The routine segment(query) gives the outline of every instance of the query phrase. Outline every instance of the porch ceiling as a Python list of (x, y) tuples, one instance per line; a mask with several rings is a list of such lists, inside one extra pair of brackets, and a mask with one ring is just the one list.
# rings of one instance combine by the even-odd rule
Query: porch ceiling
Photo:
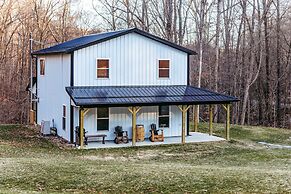
[(97, 107), (108, 106), (112, 107), (129, 106), (142, 106), (165, 105), (183, 105), (206, 104), (222, 104), (234, 102), (238, 101), (238, 98), (218, 93), (204, 89), (198, 88), (192, 86), (180, 85), (169, 85), (167, 86), (84, 86), (66, 87), (66, 91), (77, 106), (90, 107)]

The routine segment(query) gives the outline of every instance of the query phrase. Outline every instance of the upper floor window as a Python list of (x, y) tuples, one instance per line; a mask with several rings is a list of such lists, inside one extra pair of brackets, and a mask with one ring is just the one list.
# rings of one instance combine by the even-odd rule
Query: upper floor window
[(40, 75), (45, 75), (45, 59), (40, 59)]
[(97, 78), (109, 78), (109, 59), (97, 59)]
[(109, 108), (97, 108), (97, 131), (102, 130), (109, 130)]
[(169, 78), (170, 72), (170, 61), (168, 60), (159, 60), (159, 64), (158, 68), (159, 74), (159, 78)]

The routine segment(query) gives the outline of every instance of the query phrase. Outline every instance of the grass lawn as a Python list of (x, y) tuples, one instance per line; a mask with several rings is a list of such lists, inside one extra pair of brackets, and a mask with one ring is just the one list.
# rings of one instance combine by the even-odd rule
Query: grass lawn
[[(37, 193), (41, 192), (52, 193), (175, 193), (291, 193), (291, 149), (274, 149), (258, 144), (257, 141), (262, 141), (287, 145), (291, 145), (291, 130), (262, 127), (238, 126), (231, 126), (231, 142), (200, 143), (181, 145), (173, 145), (127, 148), (92, 150), (78, 150), (69, 148), (59, 147), (46, 139), (39, 137), (33, 129), (18, 125), (0, 125), (0, 193)], [(224, 132), (223, 125), (215, 124), (214, 133), (223, 137)], [(207, 132), (207, 124), (199, 124), (200, 131)]]

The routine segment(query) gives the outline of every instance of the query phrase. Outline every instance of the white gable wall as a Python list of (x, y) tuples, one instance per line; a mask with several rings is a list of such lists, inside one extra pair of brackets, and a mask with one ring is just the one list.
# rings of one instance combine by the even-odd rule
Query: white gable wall
[[(74, 86), (108, 86), (131, 85), (187, 85), (187, 54), (181, 51), (143, 36), (135, 33), (131, 33), (126, 35), (88, 47), (78, 50), (74, 52)], [(109, 79), (96, 79), (96, 58), (108, 58), (110, 64), (109, 75)], [(159, 79), (158, 76), (158, 59), (170, 59), (170, 78), (168, 79), (163, 78)]]
[[(132, 33), (95, 45), (78, 50), (74, 52), (74, 86), (100, 86), (145, 85), (187, 85), (187, 54), (171, 47), (145, 37), (135, 33)], [(114, 140), (114, 126), (121, 125), (123, 129), (129, 132), (129, 136), (131, 139), (131, 115), (126, 108), (117, 108), (110, 108), (109, 125), (109, 131), (101, 131), (97, 132), (97, 122), (96, 109), (92, 109), (86, 114), (84, 126), (88, 134), (107, 134), (107, 139)], [(150, 124), (155, 122), (158, 126), (158, 106), (153, 107), (143, 107), (137, 116), (137, 124), (143, 124), (145, 127), (146, 137), (149, 137)], [(171, 106), (170, 111), (170, 128), (165, 130), (165, 136), (181, 136), (182, 118), (180, 110), (175, 106)], [(104, 58), (109, 59), (109, 79), (96, 79), (96, 58)], [(170, 59), (170, 79), (161, 78), (163, 79), (158, 78), (158, 59)], [(75, 110), (74, 122), (76, 127), (78, 124), (78, 110)]]
[[(58, 131), (58, 135), (68, 140), (70, 139), (70, 100), (68, 95), (65, 90), (65, 87), (70, 86), (70, 54), (60, 54), (58, 55), (54, 55), (38, 56), (37, 69), (37, 95), (39, 99), (37, 110), (37, 124), (41, 124), (41, 120), (50, 121), (52, 127), (52, 119), (54, 119), (54, 124)], [(62, 127), (63, 105), (66, 105), (66, 130), (63, 130)], [(45, 76), (40, 75), (40, 61), (41, 57), (45, 59)]]

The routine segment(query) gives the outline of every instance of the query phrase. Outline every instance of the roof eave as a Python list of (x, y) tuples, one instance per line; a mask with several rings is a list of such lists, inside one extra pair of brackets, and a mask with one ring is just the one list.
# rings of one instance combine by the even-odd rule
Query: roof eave
[(167, 45), (178, 50), (185, 52), (191, 55), (197, 55), (198, 53), (192, 50), (185, 47), (179, 45), (170, 41), (166, 40), (154, 35), (141, 30), (137, 28), (134, 28), (133, 31), (141, 35), (142, 35), (159, 42), (163, 44)]
[(105, 38), (95, 41), (79, 46), (59, 52), (40, 52), (44, 49), (36, 51), (31, 54), (36, 55), (40, 55), (59, 54), (65, 53), (67, 54), (75, 51), (80, 49), (95, 45), (96, 44), (104, 42), (121, 36), (134, 32), (141, 35), (151, 39), (153, 40), (169, 46), (176, 49), (189, 54), (190, 55), (196, 55), (198, 54), (194, 51), (185, 47), (178, 45), (167, 40), (161, 38), (157, 36), (151, 34), (147, 32), (141, 30), (137, 28), (132, 28), (127, 30)]
[(135, 28), (133, 28), (126, 31), (122, 32), (121, 32), (117, 34), (113, 35), (109, 37), (108, 37), (95, 41), (89, 43), (84, 45), (78, 46), (74, 48), (66, 50), (66, 53), (70, 53), (80, 49), (95, 45), (96, 44), (98, 44), (112, 39), (128, 34), (132, 32)]
[(37, 52), (33, 52), (30, 54), (35, 56), (44, 55), (51, 55), (64, 54), (64, 53), (67, 54), (67, 52), (66, 51), (58, 52), (39, 52), (35, 51)]
[(171, 106), (178, 105), (198, 105), (221, 104), (229, 104), (238, 101), (219, 101), (213, 102), (215, 101), (193, 102), (166, 102), (148, 103), (123, 103), (105, 104), (87, 104), (75, 103), (75, 101), (73, 100), (76, 105), (76, 106), (80, 106), (86, 108), (106, 107), (120, 107), (137, 106), (151, 106), (168, 105), (173, 105)]

